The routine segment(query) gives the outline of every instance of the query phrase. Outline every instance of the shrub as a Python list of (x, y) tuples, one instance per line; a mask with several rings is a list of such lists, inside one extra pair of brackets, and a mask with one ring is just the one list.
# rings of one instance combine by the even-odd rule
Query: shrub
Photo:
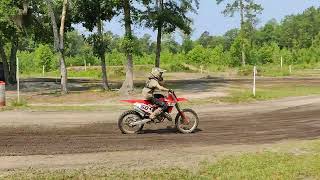
[(253, 66), (249, 65), (245, 66), (243, 66), (238, 69), (238, 75), (243, 76), (248, 76), (253, 74)]
[(34, 53), (31, 53), (27, 51), (18, 51), (17, 55), (19, 59), (20, 71), (22, 73), (38, 72), (40, 71), (36, 64), (34, 60)]
[(106, 54), (106, 60), (108, 65), (112, 66), (116, 66), (123, 65), (125, 62), (126, 64), (126, 59), (125, 54), (120, 52), (116, 50), (114, 50), (111, 52)]
[(34, 61), (37, 68), (38, 69), (42, 69), (43, 65), (45, 67), (45, 71), (47, 72), (51, 70), (56, 69), (57, 65), (56, 61), (54, 61), (54, 54), (49, 46), (50, 45), (44, 45), (40, 44), (35, 50), (34, 55)]
[(28, 107), (28, 104), (26, 100), (22, 99), (19, 100), (21, 101), (15, 100), (14, 100), (9, 104), (13, 107)]
[(197, 45), (196, 47), (187, 53), (186, 60), (189, 63), (196, 65), (206, 65), (210, 64), (210, 54), (211, 56), (209, 49), (207, 49), (200, 45)]

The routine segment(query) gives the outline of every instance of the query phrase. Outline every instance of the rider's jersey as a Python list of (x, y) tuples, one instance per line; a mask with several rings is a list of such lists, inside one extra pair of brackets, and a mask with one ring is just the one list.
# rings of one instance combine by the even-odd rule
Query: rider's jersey
[(159, 84), (158, 80), (154, 79), (149, 79), (146, 83), (145, 87), (143, 88), (142, 93), (145, 99), (149, 99), (149, 98), (153, 97), (153, 94), (156, 89), (163, 91), (167, 91), (169, 89), (165, 88)]

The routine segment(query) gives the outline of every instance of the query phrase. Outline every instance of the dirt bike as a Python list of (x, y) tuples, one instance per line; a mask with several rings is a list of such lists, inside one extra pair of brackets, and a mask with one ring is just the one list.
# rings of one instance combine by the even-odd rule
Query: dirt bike
[(152, 105), (149, 101), (145, 100), (122, 100), (122, 102), (130, 103), (134, 105), (134, 109), (124, 112), (119, 118), (118, 122), (118, 126), (122, 133), (127, 134), (133, 134), (138, 133), (142, 131), (145, 124), (154, 123), (161, 123), (166, 120), (173, 121), (173, 117), (169, 114), (173, 112), (174, 107), (177, 109), (178, 113), (175, 118), (175, 128), (182, 133), (186, 134), (187, 133), (191, 133), (196, 130), (199, 123), (199, 119), (197, 114), (194, 110), (190, 109), (181, 109), (179, 103), (188, 100), (184, 98), (177, 98), (176, 94), (172, 91), (173, 92), (169, 92), (167, 98), (159, 94), (155, 94), (154, 97), (167, 104), (168, 108), (154, 120), (149, 119), (150, 114), (159, 107), (155, 105)]

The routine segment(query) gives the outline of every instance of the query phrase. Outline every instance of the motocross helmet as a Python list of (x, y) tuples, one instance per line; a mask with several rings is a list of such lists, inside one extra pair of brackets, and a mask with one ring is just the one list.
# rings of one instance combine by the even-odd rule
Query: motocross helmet
[(151, 72), (151, 77), (154, 78), (155, 78), (160, 81), (163, 81), (163, 77), (162, 76), (164, 72), (165, 72), (167, 71), (159, 68), (153, 68)]

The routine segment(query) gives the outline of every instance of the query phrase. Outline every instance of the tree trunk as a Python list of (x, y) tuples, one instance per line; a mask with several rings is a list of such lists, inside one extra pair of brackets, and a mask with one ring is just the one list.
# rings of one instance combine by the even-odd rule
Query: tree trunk
[(244, 34), (244, 7), (243, 0), (240, 0), (240, 8), (241, 24), (241, 31), (240, 29), (241, 33), (242, 37), (241, 36), (242, 40), (241, 48), (242, 58), (242, 65), (245, 66), (246, 64), (245, 46), (244, 41), (244, 37), (245, 39)]
[(3, 64), (4, 71), (5, 81), (8, 84), (10, 84), (9, 79), (9, 65), (7, 59), (6, 53), (5, 52), (3, 43), (0, 40), (0, 56), (2, 60)]
[(28, 14), (29, 0), (24, 0), (23, 3), (23, 8), (22, 13), (23, 15), (27, 15)]
[[(163, 23), (162, 22), (158, 22), (157, 37), (157, 43), (156, 52), (155, 67), (160, 67), (160, 63), (161, 49), (162, 32), (162, 27)], [(157, 0), (156, 4), (157, 2), (158, 13), (163, 13), (161, 12), (163, 9), (163, 0)]]
[[(101, 62), (102, 78), (102, 86), (104, 90), (108, 90), (110, 89), (108, 83), (107, 75), (106, 70), (105, 53), (105, 47), (102, 47), (100, 54), (99, 52)], [(105, 42), (103, 40), (103, 31), (102, 22), (100, 19), (97, 25), (99, 39), (101, 42)]]
[(245, 66), (246, 64), (246, 59), (245, 50), (244, 43), (242, 43), (242, 47), (241, 51), (242, 55), (242, 66)]
[[(126, 47), (127, 64), (126, 69), (126, 78), (122, 85), (122, 86), (120, 89), (120, 93), (125, 94), (129, 94), (129, 92), (133, 91), (134, 87), (133, 82), (133, 65), (132, 52), (131, 47)], [(128, 0), (123, 0), (124, 17), (125, 25), (125, 36), (127, 40), (132, 41), (132, 34), (131, 23), (132, 25), (131, 16), (131, 12), (130, 1)], [(129, 42), (129, 46), (131, 46), (131, 42)]]
[(156, 54), (155, 67), (158, 67), (159, 69), (160, 65), (160, 61), (161, 51), (161, 47), (162, 31), (162, 25), (159, 25), (158, 29), (157, 40), (157, 45)]
[(61, 18), (60, 30), (59, 35), (60, 35), (59, 40), (60, 40), (59, 44), (60, 58), (60, 64), (61, 82), (61, 92), (62, 94), (66, 94), (68, 92), (67, 87), (67, 72), (65, 60), (64, 53), (64, 29), (66, 14), (68, 4), (68, 0), (64, 0), (63, 3), (63, 8)]
[(241, 30), (243, 28), (244, 22), (244, 7), (243, 0), (240, 0), (240, 14), (241, 18), (240, 16), (241, 20)]
[(59, 50), (59, 38), (58, 29), (57, 25), (56, 20), (52, 6), (51, 0), (46, 0), (47, 2), (49, 17), (50, 15), (53, 30), (54, 40), (54, 47), (57, 53)]
[(64, 26), (66, 13), (68, 2), (68, 0), (64, 0), (63, 3), (63, 8), (62, 12), (60, 30), (60, 34), (58, 31), (57, 23), (52, 6), (51, 1), (52, 0), (46, 0), (47, 2), (48, 8), (48, 12), (50, 16), (53, 30), (54, 38), (54, 45), (56, 52), (58, 52), (60, 57), (59, 58), (60, 69), (61, 81), (61, 92), (62, 94), (66, 94), (68, 92), (67, 87), (67, 71), (65, 63), (64, 50)]
[(14, 35), (14, 36), (12, 40), (12, 44), (10, 58), (10, 64), (9, 79), (9, 83), (11, 84), (15, 84), (17, 82), (16, 75), (16, 70), (17, 72), (16, 65), (17, 67), (16, 60), (17, 57), (16, 56), (18, 49), (18, 39), (17, 35)]

